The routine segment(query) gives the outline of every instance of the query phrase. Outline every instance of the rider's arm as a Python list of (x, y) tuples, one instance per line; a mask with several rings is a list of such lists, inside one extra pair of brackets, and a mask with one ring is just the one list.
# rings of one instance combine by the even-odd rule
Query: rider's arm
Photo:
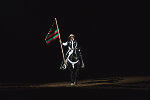
[(63, 44), (63, 46), (67, 46), (68, 42), (66, 42), (61, 44)]

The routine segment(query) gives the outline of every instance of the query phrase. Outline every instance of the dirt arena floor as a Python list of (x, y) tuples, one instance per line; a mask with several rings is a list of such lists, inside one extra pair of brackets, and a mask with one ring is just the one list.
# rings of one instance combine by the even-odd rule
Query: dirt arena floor
[(134, 76), (130, 77), (118, 77), (104, 78), (88, 79), (82, 80), (78, 80), (78, 84), (73, 86), (70, 85), (70, 82), (62, 82), (44, 83), (0, 83), (0, 100), (46, 100), (64, 99), (84, 99), (86, 98), (92, 100), (139, 100), (150, 100), (150, 76)]

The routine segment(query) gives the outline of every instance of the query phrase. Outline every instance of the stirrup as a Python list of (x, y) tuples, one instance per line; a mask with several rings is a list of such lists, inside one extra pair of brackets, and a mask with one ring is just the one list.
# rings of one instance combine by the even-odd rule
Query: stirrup
[(64, 69), (62, 70), (66, 69), (67, 65), (65, 63), (64, 65), (59, 68), (62, 69)]
[(64, 63), (63, 68), (66, 69), (67, 65), (65, 64)]

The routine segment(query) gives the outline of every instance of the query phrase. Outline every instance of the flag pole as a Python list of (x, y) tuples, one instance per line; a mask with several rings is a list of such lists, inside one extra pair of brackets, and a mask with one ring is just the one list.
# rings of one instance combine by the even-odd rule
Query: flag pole
[(57, 19), (55, 18), (56, 23), (58, 31), (59, 36), (59, 40), (61, 47), (62, 54), (63, 56), (64, 64), (66, 64), (65, 58), (64, 57), (64, 53), (62, 43), (59, 31), (59, 28), (57, 23)]

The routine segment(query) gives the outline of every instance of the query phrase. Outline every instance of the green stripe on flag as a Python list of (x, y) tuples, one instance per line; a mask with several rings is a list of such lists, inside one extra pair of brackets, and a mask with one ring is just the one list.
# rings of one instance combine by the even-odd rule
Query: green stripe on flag
[(51, 38), (46, 41), (46, 42), (51, 41), (51, 40), (59, 35), (61, 35), (59, 34), (61, 33), (57, 34)]
[(53, 33), (50, 34), (47, 34), (46, 38), (51, 35), (58, 31), (60, 29), (55, 30)]

